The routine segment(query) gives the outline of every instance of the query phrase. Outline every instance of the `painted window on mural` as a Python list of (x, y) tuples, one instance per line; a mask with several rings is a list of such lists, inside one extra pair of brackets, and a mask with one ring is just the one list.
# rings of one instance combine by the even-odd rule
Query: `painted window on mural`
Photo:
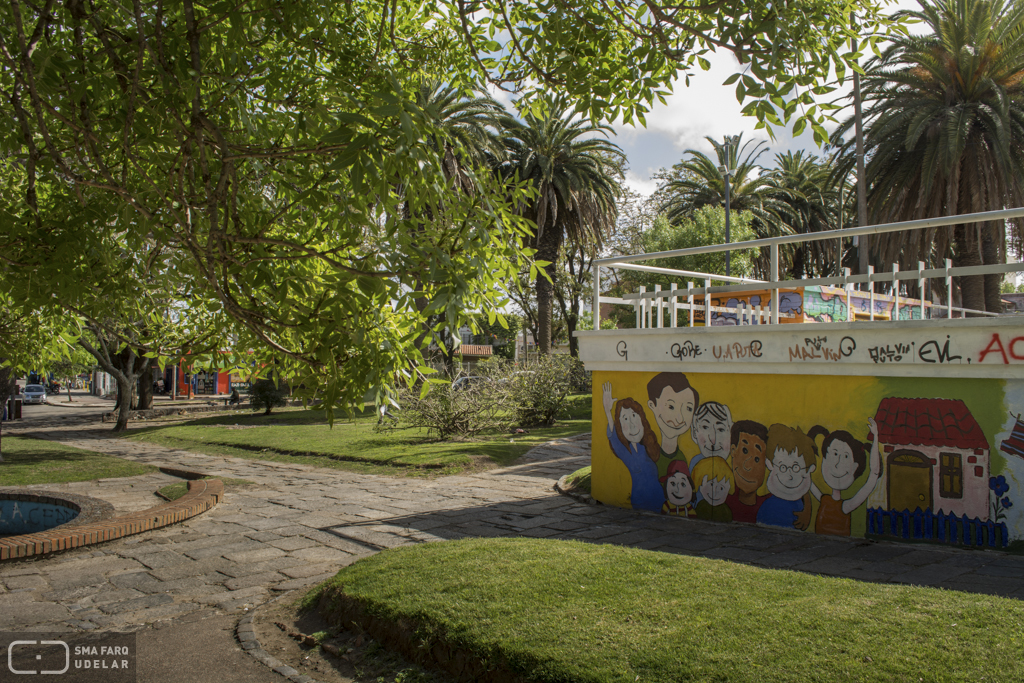
[(940, 454), (940, 495), (945, 498), (962, 498), (963, 494), (962, 469), (961, 454), (944, 452)]

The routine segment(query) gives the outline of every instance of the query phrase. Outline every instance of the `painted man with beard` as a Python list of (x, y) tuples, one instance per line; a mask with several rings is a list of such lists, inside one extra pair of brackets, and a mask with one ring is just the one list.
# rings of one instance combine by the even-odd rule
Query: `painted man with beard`
[(693, 416), (699, 405), (699, 395), (696, 389), (691, 386), (684, 374), (663, 372), (657, 375), (650, 380), (647, 386), (649, 400), (647, 405), (654, 417), (660, 433), (660, 456), (657, 462), (660, 477), (666, 476), (670, 462), (680, 460), (688, 463), (690, 459), (682, 451), (679, 440), (691, 427)]

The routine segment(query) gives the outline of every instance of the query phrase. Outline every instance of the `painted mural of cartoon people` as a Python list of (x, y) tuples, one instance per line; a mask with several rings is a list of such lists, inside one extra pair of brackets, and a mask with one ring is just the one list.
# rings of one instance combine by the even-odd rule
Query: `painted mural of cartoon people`
[(682, 460), (674, 460), (669, 463), (666, 475), (661, 477), (660, 480), (664, 487), (666, 501), (662, 508), (662, 513), (680, 516), (695, 516), (693, 505), (695, 492), (686, 462)]
[(660, 457), (658, 461), (659, 476), (665, 476), (671, 461), (685, 458), (677, 440), (690, 430), (694, 413), (699, 405), (699, 395), (696, 389), (692, 387), (684, 374), (664, 372), (656, 375), (648, 382), (647, 389), (649, 399), (647, 404), (655, 418), (660, 434)]
[(696, 518), (701, 519), (725, 522), (733, 521), (732, 514), (726, 502), (727, 497), (735, 491), (732, 470), (724, 457), (712, 456), (701, 460), (693, 470), (693, 480), (702, 498), (696, 503)]
[(771, 496), (761, 504), (755, 520), (759, 523), (803, 530), (809, 526), (811, 511), (811, 473), (816, 469), (817, 453), (814, 441), (799, 429), (794, 429), (782, 424), (773, 424), (768, 431), (765, 467), (768, 471), (767, 487)]
[(815, 521), (815, 532), (819, 534), (846, 536), (851, 534), (851, 513), (863, 504), (875, 487), (881, 475), (882, 466), (877, 425), (874, 419), (870, 417), (868, 424), (870, 432), (873, 436), (873, 442), (870, 446), (870, 467), (868, 479), (857, 493), (847, 499), (842, 499), (842, 493), (850, 488), (868, 465), (868, 459), (865, 455), (865, 444), (856, 439), (847, 431), (839, 430), (829, 433), (825, 428), (818, 426), (811, 429), (808, 434), (814, 440), (819, 435), (825, 435), (821, 451), (821, 476), (832, 489), (831, 495), (825, 495), (812, 483), (810, 491), (820, 502)]
[(627, 398), (616, 401), (612, 396), (611, 383), (604, 383), (603, 388), (603, 400), (607, 421), (607, 436), (613, 452), (626, 466), (631, 475), (631, 487), (630, 500), (633, 508), (660, 511), (665, 501), (664, 492), (660, 483), (656, 461), (660, 455), (657, 440), (640, 404), (633, 399)]
[(714, 401), (710, 401), (699, 405), (694, 415), (691, 437), (700, 449), (700, 453), (689, 461), (691, 471), (700, 460), (709, 457), (727, 457), (733, 420), (729, 408), (724, 404)]
[(739, 420), (732, 425), (730, 458), (736, 491), (727, 498), (726, 503), (732, 512), (733, 520), (742, 522), (755, 523), (760, 506), (769, 497), (756, 495), (758, 490), (763, 484), (766, 468), (766, 454), (768, 431), (764, 425), (750, 420)]

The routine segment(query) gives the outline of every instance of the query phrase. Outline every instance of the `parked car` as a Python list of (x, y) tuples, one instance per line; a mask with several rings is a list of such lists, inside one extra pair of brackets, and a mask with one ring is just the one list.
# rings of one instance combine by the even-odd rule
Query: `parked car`
[(487, 378), (480, 376), (461, 376), (452, 383), (451, 388), (456, 391), (464, 390), (468, 390), (477, 386), (481, 383), (487, 381)]
[(24, 403), (35, 403), (42, 404), (46, 402), (47, 398), (46, 390), (44, 386), (37, 384), (30, 384), (25, 387), (23, 394), (23, 399)]

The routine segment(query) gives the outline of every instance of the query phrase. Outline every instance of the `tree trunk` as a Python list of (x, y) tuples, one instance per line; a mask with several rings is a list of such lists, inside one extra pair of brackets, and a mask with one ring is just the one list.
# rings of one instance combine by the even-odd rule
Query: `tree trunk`
[(150, 367), (140, 377), (138, 393), (138, 409), (143, 410), (148, 410), (152, 408), (154, 399), (153, 388), (153, 372), (154, 368)]
[[(954, 239), (956, 250), (953, 260), (954, 267), (962, 267), (982, 265), (981, 252), (979, 248), (978, 231), (974, 226), (958, 225), (954, 227)], [(963, 308), (978, 310), (986, 310), (984, 276), (966, 276), (959, 277), (962, 303)]]
[(561, 243), (561, 227), (557, 226), (547, 227), (538, 243), (538, 248), (534, 258), (550, 263), (542, 269), (547, 273), (547, 279), (542, 273), (538, 271), (536, 282), (538, 320), (537, 329), (539, 337), (536, 341), (539, 354), (544, 355), (550, 355), (552, 347), (554, 288), (555, 279), (557, 275), (556, 264), (559, 254)]
[(151, 359), (136, 354), (134, 350), (127, 346), (118, 352), (114, 351), (117, 343), (104, 338), (101, 331), (93, 329), (97, 339), (97, 346), (93, 347), (83, 336), (78, 343), (95, 358), (102, 369), (114, 377), (118, 387), (117, 408), (118, 416), (113, 432), (120, 432), (126, 429), (138, 380), (141, 375), (146, 374), (151, 364)]
[[(982, 233), (982, 259), (985, 265), (1005, 264), (1005, 251), (999, 247), (1005, 241), (1003, 222), (990, 222), (985, 224), (980, 228)], [(1001, 286), (1005, 275), (996, 273), (982, 276), (984, 280), (984, 286), (985, 310), (994, 313), (1002, 313)]]

